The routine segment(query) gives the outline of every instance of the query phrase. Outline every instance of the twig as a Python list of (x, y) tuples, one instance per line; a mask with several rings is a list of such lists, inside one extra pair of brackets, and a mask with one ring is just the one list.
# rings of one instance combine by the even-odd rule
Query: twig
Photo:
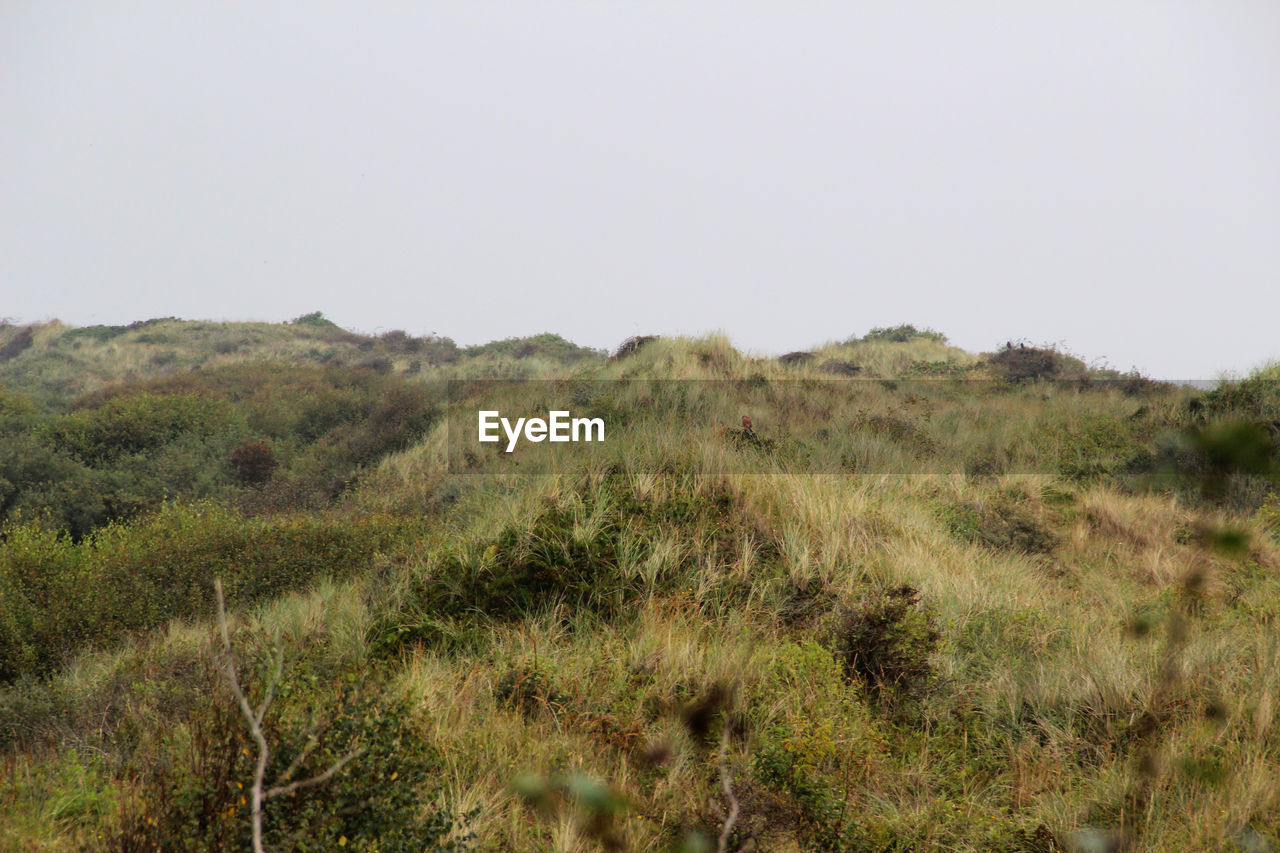
[(316, 735), (316, 728), (314, 724), (309, 729), (307, 733), (307, 742), (277, 781), (279, 783), (284, 783), (289, 781), (318, 743), (318, 738)]
[(302, 789), (314, 786), (327, 781), (335, 775), (349, 762), (363, 753), (363, 749), (356, 749), (339, 759), (322, 774), (307, 779), (268, 789), (264, 794), (265, 798), (280, 796)]
[(730, 810), (719, 838), (718, 853), (728, 853), (729, 839), (739, 815), (740, 805), (734, 793), (732, 786), (733, 782), (728, 765), (728, 750), (730, 738), (730, 727), (725, 723), (722, 733), (719, 759), (722, 789), (730, 806)]
[[(263, 853), (262, 838), (262, 804), (263, 781), (269, 753), (269, 749), (261, 727), (261, 718), (253, 710), (239, 682), (234, 663), (226, 614), (221, 578), (215, 580), (215, 589), (218, 619), (223, 641), (223, 653), (226, 676), (258, 749), (258, 753), (251, 795), (252, 842), (254, 853)], [(274, 683), (269, 686), (262, 710), (264, 714), (274, 689)]]

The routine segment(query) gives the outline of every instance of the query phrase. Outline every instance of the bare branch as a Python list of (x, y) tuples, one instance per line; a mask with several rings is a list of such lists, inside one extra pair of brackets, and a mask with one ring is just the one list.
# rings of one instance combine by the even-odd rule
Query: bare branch
[(307, 743), (293, 760), (289, 766), (277, 780), (277, 784), (288, 782), (292, 776), (299, 768), (312, 751), (319, 741), (316, 732), (316, 727), (314, 724), (308, 729), (307, 736)]
[[(269, 748), (260, 724), (261, 720), (254, 712), (239, 682), (235, 669), (225, 608), (224, 596), (220, 577), (215, 582), (215, 589), (218, 621), (223, 639), (225, 668), (228, 681), (258, 749), (258, 755), (251, 795), (252, 840), (254, 853), (263, 853), (262, 838), (262, 809), (264, 776), (269, 754)], [(268, 698), (274, 689), (274, 679), (268, 688)]]
[(224, 644), (223, 654), (224, 666), (229, 684), (251, 731), (255, 741), (265, 748), (265, 741), (259, 724), (260, 720), (251, 707), (238, 679), (234, 662), (227, 621), (221, 579), (215, 579), (215, 588), (218, 620)]
[(336, 761), (323, 773), (307, 779), (285, 784), (304, 762), (318, 743), (314, 724), (308, 732), (308, 741), (273, 787), (264, 790), (265, 775), (270, 753), (262, 725), (283, 676), (284, 660), (283, 650), (277, 646), (273, 654), (273, 669), (268, 679), (261, 704), (256, 712), (249, 702), (237, 675), (226, 613), (221, 578), (215, 580), (215, 589), (218, 621), (223, 643), (222, 657), (225, 675), (258, 750), (251, 799), (252, 850), (256, 853), (263, 853), (263, 804), (266, 799), (286, 795), (301, 789), (319, 785), (333, 778), (348, 763), (363, 753), (363, 748), (356, 749)]
[(265, 792), (264, 798), (269, 798), (286, 795), (295, 791), (324, 783), (333, 777), (349, 762), (363, 754), (364, 750), (360, 748), (349, 753), (330, 766), (324, 773), (317, 776), (280, 786), (273, 787)]
[(722, 733), (719, 759), (722, 789), (730, 806), (730, 811), (719, 838), (718, 853), (728, 853), (729, 838), (739, 816), (740, 804), (734, 793), (732, 786), (733, 782), (728, 765), (728, 750), (730, 739), (730, 727), (725, 723)]

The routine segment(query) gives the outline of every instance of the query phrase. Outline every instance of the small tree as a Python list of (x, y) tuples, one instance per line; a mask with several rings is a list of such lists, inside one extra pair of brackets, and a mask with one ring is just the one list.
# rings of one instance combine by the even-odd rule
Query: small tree
[(274, 669), (265, 689), (261, 704), (255, 710), (250, 704), (237, 675), (225, 611), (221, 578), (215, 580), (215, 586), (218, 622), (223, 642), (222, 661), (225, 676), (257, 747), (257, 756), (251, 794), (252, 845), (254, 853), (263, 853), (263, 804), (265, 800), (290, 794), (298, 790), (323, 784), (333, 778), (351, 761), (364, 751), (358, 748), (341, 757), (322, 773), (303, 780), (290, 780), (318, 744), (318, 738), (311, 736), (287, 769), (275, 780), (271, 787), (265, 787), (265, 772), (271, 754), (262, 726), (283, 673), (283, 653), (277, 648), (274, 657)]

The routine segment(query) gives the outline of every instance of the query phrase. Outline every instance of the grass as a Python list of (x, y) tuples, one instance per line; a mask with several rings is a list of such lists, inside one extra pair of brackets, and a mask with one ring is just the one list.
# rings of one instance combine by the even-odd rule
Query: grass
[[(277, 648), (287, 661), (288, 693), (279, 706), (280, 738), (295, 738), (312, 724), (374, 740), (367, 702), (397, 718), (422, 790), (369, 811), (360, 831), (316, 817), (348, 792), (337, 788), (275, 814), (276, 826), (329, 839), (415, 830), (422, 844), (490, 851), (676, 850), (719, 838), (729, 812), (721, 775), (727, 770), (740, 808), (728, 849), (1048, 851), (1117, 836), (1130, 851), (1219, 850), (1280, 835), (1280, 751), (1272, 734), (1280, 696), (1275, 624), (1280, 615), (1280, 545), (1273, 494), (1245, 491), (1239, 503), (1150, 485), (1131, 474), (1134, 457), (1195, 424), (1197, 395), (1177, 388), (1136, 388), (1093, 373), (1090, 385), (1003, 382), (985, 359), (929, 338), (852, 340), (815, 349), (816, 358), (792, 366), (738, 352), (724, 337), (654, 340), (624, 360), (577, 356), (570, 365), (508, 343), (420, 373), (522, 381), (454, 386), (450, 412), (408, 448), (388, 450), (362, 469), (336, 510), (342, 519), (401, 519), (356, 565), (333, 563), (242, 603), (234, 620), (243, 669), (258, 679)], [(141, 631), (109, 632), (36, 675), (24, 672), (0, 689), (5, 778), (0, 789), (0, 848), (112, 849), (140, 816), (206, 813), (172, 797), (209, 772), (180, 736), (228, 705), (214, 663), (212, 603), (195, 599)], [(529, 446), (513, 454), (468, 452), (458, 435), (484, 399), (533, 413), (564, 397), (606, 416), (608, 440), (592, 448)], [(232, 805), (208, 816), (210, 837), (244, 838), (245, 816)], [(140, 334), (184, 334), (168, 320), (80, 345), (129, 348)], [(351, 778), (397, 791), (387, 750)], [(1269, 413), (1266, 388), (1247, 387), (1242, 404), (1211, 397), (1208, 405)], [(819, 367), (833, 358), (862, 365), (858, 380), (833, 379)], [(1224, 524), (1248, 532), (1244, 549), (1210, 548)], [(162, 516), (130, 521), (115, 538), (143, 541)], [(741, 414), (749, 413), (766, 445), (732, 439)], [(36, 372), (44, 328), (15, 361)], [(288, 529), (292, 516), (269, 514), (255, 524)], [(306, 322), (288, 333), (336, 334)]]

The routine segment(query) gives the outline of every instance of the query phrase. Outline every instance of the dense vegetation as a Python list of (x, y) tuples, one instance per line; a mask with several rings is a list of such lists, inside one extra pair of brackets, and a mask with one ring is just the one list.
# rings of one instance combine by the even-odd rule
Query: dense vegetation
[[(215, 850), (249, 846), (258, 742), (235, 690), (261, 722), (265, 786), (316, 782), (265, 801), (260, 820), (266, 850), (889, 850), (1266, 850), (1280, 834), (1280, 753), (1273, 726), (1280, 690), (1275, 628), (1280, 616), (1280, 374), (1273, 368), (1205, 393), (1093, 368), (1053, 347), (1011, 343), (979, 356), (950, 347), (939, 332), (894, 326), (778, 360), (745, 356), (723, 339), (643, 339), (608, 358), (549, 335), (460, 349), (444, 338), (351, 335), (316, 313), (279, 326), (148, 321), (123, 327), (0, 326), (0, 849)], [(563, 404), (607, 419), (603, 446), (531, 445), (511, 454), (468, 446), (458, 431), (491, 402), (525, 415)], [(215, 578), (226, 590), (229, 620), (215, 620)]]

